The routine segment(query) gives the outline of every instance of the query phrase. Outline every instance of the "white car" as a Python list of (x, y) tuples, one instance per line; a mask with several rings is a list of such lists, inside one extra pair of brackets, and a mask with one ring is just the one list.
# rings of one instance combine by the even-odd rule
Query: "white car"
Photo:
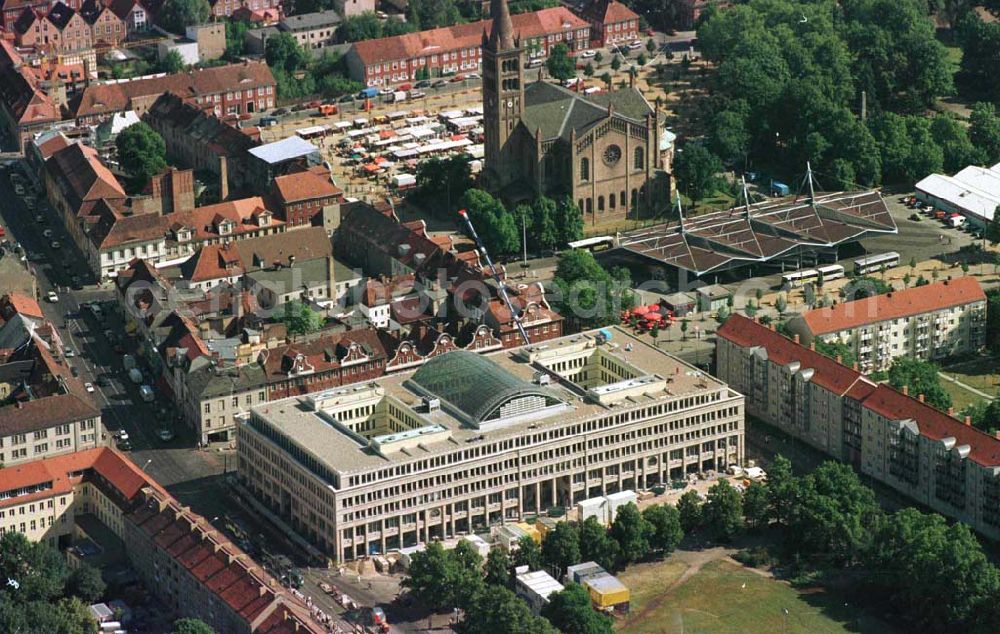
[(57, 250), (61, 248), (61, 246), (60, 242), (56, 241), (52, 241), (50, 245), (52, 249), (53, 249)]
[(43, 236), (48, 239), (51, 239), (53, 235), (53, 231), (50, 229), (45, 229), (43, 232)]
[(14, 188), (15, 194), (19, 196), (23, 196), (25, 193), (25, 189), (22, 184), (18, 183), (14, 183)]
[(465, 76), (466, 80), (471, 79), (481, 79), (481, 75), (477, 73), (470, 73)]
[(628, 44), (628, 49), (635, 50), (641, 48), (643, 45), (641, 41), (639, 39)]
[(66, 358), (72, 358), (76, 356), (76, 355), (75, 351), (71, 348), (68, 347), (64, 349), (63, 356)]
[(174, 437), (174, 433), (172, 430), (164, 428), (159, 430), (158, 433), (159, 438), (164, 442), (170, 442)]
[(586, 50), (582, 52), (581, 51), (580, 56), (582, 58), (592, 58), (596, 56), (596, 51), (592, 50)]
[(93, 383), (87, 382), (83, 384), (85, 388), (88, 393), (93, 393), (95, 390)]
[(115, 433), (116, 440), (123, 441), (129, 440), (129, 434), (123, 429), (116, 432)]
[(51, 303), (59, 303), (59, 297), (55, 291), (49, 290), (46, 296), (47, 301)]

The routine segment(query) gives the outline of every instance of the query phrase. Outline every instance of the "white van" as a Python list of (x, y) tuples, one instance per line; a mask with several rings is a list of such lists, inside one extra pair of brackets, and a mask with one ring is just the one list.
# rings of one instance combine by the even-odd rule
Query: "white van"
[(139, 388), (140, 395), (143, 401), (148, 402), (154, 401), (154, 394), (152, 388), (148, 385), (141, 385)]

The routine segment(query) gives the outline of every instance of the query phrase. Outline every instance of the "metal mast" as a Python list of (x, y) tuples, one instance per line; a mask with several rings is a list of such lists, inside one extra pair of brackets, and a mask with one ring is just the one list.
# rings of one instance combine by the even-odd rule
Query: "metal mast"
[(489, 255), (485, 246), (479, 237), (465, 209), (461, 209), (458, 213), (462, 216), (479, 250), (485, 259), (490, 268), (492, 276), (498, 285), (499, 293), (510, 311), (515, 324), (525, 344), (530, 344), (530, 341), (521, 321), (521, 317), (519, 312), (512, 302), (507, 292), (507, 289)]

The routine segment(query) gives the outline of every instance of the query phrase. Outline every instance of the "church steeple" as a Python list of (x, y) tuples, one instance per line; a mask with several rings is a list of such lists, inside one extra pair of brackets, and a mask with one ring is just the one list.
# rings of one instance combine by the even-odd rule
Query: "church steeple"
[(484, 116), (485, 160), (484, 181), (488, 189), (499, 190), (517, 178), (519, 168), (518, 161), (509, 155), (508, 139), (522, 117), (524, 100), (523, 55), (520, 45), (520, 39), (515, 36), (507, 0), (492, 0), (491, 5), (492, 24), (489, 36), (484, 32), (482, 52), (482, 85)]
[(488, 44), (491, 50), (495, 52), (508, 51), (516, 47), (512, 22), (510, 15), (509, 8), (506, 0), (494, 0), (490, 5), (492, 22), (492, 26)]

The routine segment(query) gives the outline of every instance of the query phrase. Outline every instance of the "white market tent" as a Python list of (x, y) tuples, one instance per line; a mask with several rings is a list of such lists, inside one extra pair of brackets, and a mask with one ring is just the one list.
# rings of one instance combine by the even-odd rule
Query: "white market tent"
[(952, 176), (933, 174), (918, 182), (915, 186), (917, 197), (944, 210), (961, 213), (977, 224), (982, 225), (992, 220), (996, 209), (1000, 204), (1000, 163), (989, 168), (969, 166)]

